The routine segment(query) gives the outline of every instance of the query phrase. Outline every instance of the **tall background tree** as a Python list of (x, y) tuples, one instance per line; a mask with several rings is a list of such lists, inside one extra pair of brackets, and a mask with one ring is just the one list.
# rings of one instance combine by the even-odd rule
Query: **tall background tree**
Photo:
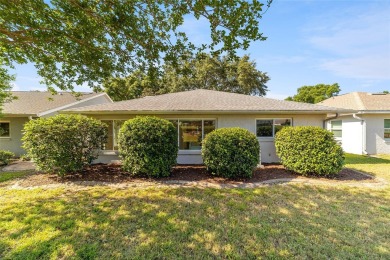
[(249, 56), (246, 55), (237, 59), (231, 59), (227, 56), (212, 57), (211, 55), (202, 53), (193, 58), (183, 60), (177, 64), (165, 64), (161, 71), (157, 71), (145, 73), (138, 71), (124, 78), (111, 78), (105, 81), (103, 85), (105, 90), (113, 100), (118, 101), (136, 98), (144, 96), (198, 89), (205, 89), (223, 91), (243, 94), (265, 96), (267, 89), (266, 84), (270, 77), (265, 73), (258, 70), (255, 62), (250, 60)]
[(335, 83), (331, 85), (322, 84), (318, 84), (314, 86), (303, 86), (299, 88), (298, 87), (297, 94), (291, 97), (291, 96), (286, 98), (286, 100), (299, 102), (312, 103), (317, 103), (322, 101), (333, 96), (338, 95), (341, 90), (338, 84), (339, 83)]
[(14, 76), (9, 74), (7, 69), (3, 66), (2, 62), (2, 58), (0, 56), (0, 118), (2, 115), (2, 107), (3, 103), (7, 101), (8, 99), (12, 98), (11, 92), (12, 86), (11, 84), (12, 82), (15, 78)]
[[(231, 1), (167, 0), (146, 1), (142, 0), (32, 0), (0, 0), (0, 49), (6, 66), (31, 62), (35, 64), (38, 73), (49, 87), (57, 87), (63, 90), (72, 90), (75, 85), (87, 84), (92, 88), (96, 88), (109, 77), (122, 78), (136, 71), (150, 71), (162, 64), (169, 62), (173, 66), (189, 52), (193, 53), (208, 51), (214, 55), (227, 54), (233, 57), (238, 49), (247, 49), (252, 41), (266, 40), (259, 29), (259, 22), (264, 12), (264, 4), (257, 0), (247, 1), (243, 0)], [(185, 18), (191, 18), (208, 20), (210, 31), (210, 42), (197, 46), (189, 40), (182, 28)], [(265, 0), (268, 8), (273, 0)]]

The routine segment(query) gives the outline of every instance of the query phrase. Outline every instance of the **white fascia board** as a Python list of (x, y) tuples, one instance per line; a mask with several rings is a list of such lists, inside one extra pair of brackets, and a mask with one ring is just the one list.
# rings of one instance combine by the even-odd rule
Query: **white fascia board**
[(92, 97), (87, 98), (82, 100), (77, 101), (66, 105), (49, 110), (39, 113), (36, 115), (39, 117), (45, 116), (45, 115), (62, 110), (75, 105), (80, 104), (87, 101), (92, 100), (99, 97), (104, 96), (110, 101), (113, 102), (111, 98), (105, 93), (101, 93), (101, 94), (96, 95)]

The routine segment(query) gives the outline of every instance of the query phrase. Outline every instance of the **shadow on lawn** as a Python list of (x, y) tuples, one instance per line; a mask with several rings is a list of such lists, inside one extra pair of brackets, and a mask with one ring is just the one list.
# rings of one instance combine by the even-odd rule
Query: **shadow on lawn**
[[(333, 258), (389, 258), (388, 221), (390, 214), (388, 196), (381, 191), (370, 192), (366, 191), (298, 186), (276, 186), (263, 189), (228, 189), (224, 190), (191, 188), (181, 189), (156, 189), (134, 190), (92, 189), (88, 191), (73, 192), (59, 191), (54, 195), (44, 198), (38, 193), (28, 200), (15, 199), (5, 207), (0, 215), (0, 252), (0, 258), (12, 259), (61, 258), (79, 257), (85, 259), (104, 258), (255, 258), (264, 256), (272, 258), (286, 257)], [(6, 222), (14, 224), (14, 228), (7, 227)]]

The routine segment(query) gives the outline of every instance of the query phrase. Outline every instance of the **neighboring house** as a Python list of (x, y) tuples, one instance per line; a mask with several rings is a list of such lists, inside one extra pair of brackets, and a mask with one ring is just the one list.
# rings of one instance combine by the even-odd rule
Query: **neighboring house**
[(0, 142), (0, 150), (8, 150), (13, 152), (19, 156), (24, 154), (25, 152), (22, 147), (22, 141), (21, 141), (23, 126), (29, 120), (40, 117), (47, 117), (55, 115), (61, 110), (83, 106), (93, 105), (105, 103), (112, 103), (112, 101), (106, 93), (83, 93), (77, 98), (70, 93), (66, 92), (60, 92), (54, 96), (50, 92), (30, 91), (13, 91), (12, 93), (17, 99), (4, 103), (2, 113), (3, 114), (0, 118), (0, 127), (1, 131)]
[(332, 107), (356, 110), (356, 113), (343, 113), (327, 123), (327, 128), (332, 131), (341, 143), (344, 150), (349, 153), (360, 154), (390, 154), (390, 94), (379, 93), (354, 92), (333, 97), (318, 104)]
[(334, 115), (340, 111), (349, 112), (345, 110), (310, 104), (270, 99), (261, 97), (206, 90), (187, 91), (105, 104), (68, 109), (63, 113), (81, 113), (101, 120), (109, 125), (109, 139), (97, 162), (107, 162), (118, 159), (117, 144), (117, 137), (119, 129), (123, 122), (138, 115), (155, 115), (169, 120), (178, 127), (178, 143), (179, 149), (178, 164), (202, 164), (201, 151), (201, 142), (208, 133), (217, 128), (232, 127), (242, 127), (257, 135), (261, 148), (261, 162), (273, 162), (280, 161), (275, 152), (274, 137), (276, 132), (285, 126), (316, 126), (323, 127), (328, 114)]

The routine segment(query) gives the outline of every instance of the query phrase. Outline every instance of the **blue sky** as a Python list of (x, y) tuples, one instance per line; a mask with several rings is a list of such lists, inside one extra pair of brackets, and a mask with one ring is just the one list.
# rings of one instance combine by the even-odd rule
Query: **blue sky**
[[(257, 63), (258, 69), (268, 73), (271, 78), (268, 84), (269, 91), (267, 97), (282, 99), (295, 93), (297, 88), (304, 85), (327, 84), (339, 83), (343, 93), (355, 91), (378, 92), (385, 90), (390, 90), (390, 0), (368, 0), (364, 1), (356, 0), (343, 1), (313, 0), (274, 0), (273, 4), (260, 22), (260, 28), (267, 40), (253, 43), (249, 49), (240, 53), (247, 54)], [(39, 79), (32, 64), (17, 66), (15, 73), (17, 77), (14, 90), (46, 90), (45, 86), (39, 84)], [(188, 18), (182, 28), (188, 33), (190, 40), (196, 43), (201, 43), (209, 40), (208, 35), (209, 30), (206, 21)], [(85, 87), (76, 87), (80, 91), (90, 91)]]

